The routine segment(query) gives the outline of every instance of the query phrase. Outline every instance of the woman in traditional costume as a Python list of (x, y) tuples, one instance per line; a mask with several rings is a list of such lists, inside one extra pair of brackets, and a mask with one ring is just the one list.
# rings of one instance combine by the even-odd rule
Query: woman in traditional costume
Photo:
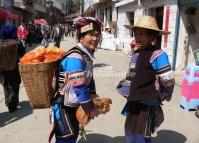
[(127, 98), (127, 116), (125, 124), (125, 134), (127, 143), (134, 143), (132, 142), (141, 143), (151, 143), (151, 135), (163, 121), (163, 114), (160, 104), (165, 100), (170, 101), (174, 86), (174, 82), (175, 83), (171, 67), (169, 62), (168, 55), (159, 47), (152, 45), (152, 42), (156, 39), (158, 35), (165, 35), (169, 34), (169, 32), (161, 30), (158, 28), (156, 20), (150, 16), (142, 16), (134, 26), (129, 26), (128, 28), (134, 31), (135, 38), (136, 44), (139, 48), (139, 54), (136, 61), (135, 66), (131, 80), (129, 96)]
[[(101, 31), (102, 25), (101, 21), (95, 18), (89, 17), (82, 17), (75, 19), (74, 24), (76, 31), (77, 38), (78, 42), (77, 46), (68, 51), (66, 55), (61, 62), (59, 71), (56, 74), (56, 80), (55, 91), (58, 91), (54, 99), (53, 105), (54, 121), (54, 128), (51, 134), (50, 140), (54, 131), (57, 143), (75, 143), (78, 137), (79, 131), (79, 125), (78, 121), (76, 117), (76, 112), (80, 104), (82, 108), (89, 117), (89, 118), (93, 118), (98, 115), (96, 108), (91, 98), (91, 94), (96, 94), (95, 89), (95, 83), (93, 77), (93, 68), (94, 52), (98, 45), (101, 41)], [(67, 88), (68, 94), (63, 88)], [(70, 96), (65, 96), (62, 94), (67, 94)], [(68, 86), (62, 86), (66, 84)]]

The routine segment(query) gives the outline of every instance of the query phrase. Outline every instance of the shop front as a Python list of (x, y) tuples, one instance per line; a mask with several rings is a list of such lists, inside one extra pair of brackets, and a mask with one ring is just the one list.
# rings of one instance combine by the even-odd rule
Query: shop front
[(176, 69), (184, 69), (188, 66), (186, 65), (194, 65), (199, 59), (199, 46), (198, 42), (199, 36), (199, 20), (198, 22), (199, 16), (199, 2), (195, 0), (187, 1), (183, 0), (179, 5), (179, 19), (178, 26), (179, 30), (177, 39), (176, 54)]

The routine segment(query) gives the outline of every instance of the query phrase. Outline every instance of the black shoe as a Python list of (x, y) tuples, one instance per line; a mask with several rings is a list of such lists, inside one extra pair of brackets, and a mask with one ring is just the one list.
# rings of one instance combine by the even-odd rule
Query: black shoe
[(12, 113), (16, 111), (17, 107), (15, 106), (13, 107), (8, 107), (9, 113)]

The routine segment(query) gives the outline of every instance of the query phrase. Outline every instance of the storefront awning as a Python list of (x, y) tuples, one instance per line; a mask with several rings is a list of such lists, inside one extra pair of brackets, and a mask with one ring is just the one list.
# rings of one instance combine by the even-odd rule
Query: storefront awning
[(137, 2), (134, 0), (122, 0), (124, 1), (120, 1), (115, 4), (115, 7), (119, 7), (133, 2)]
[(7, 11), (2, 8), (0, 8), (0, 20), (10, 19), (17, 20), (18, 20), (18, 16)]

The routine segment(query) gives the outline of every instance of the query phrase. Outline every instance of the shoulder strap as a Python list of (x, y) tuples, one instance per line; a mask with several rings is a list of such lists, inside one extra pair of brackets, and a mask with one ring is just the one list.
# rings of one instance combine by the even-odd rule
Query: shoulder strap
[[(68, 50), (62, 58), (60, 62), (60, 63), (68, 56), (73, 53), (77, 53), (81, 55), (84, 63), (86, 63), (86, 62), (88, 58), (86, 57), (88, 57), (87, 54), (77, 47), (73, 47), (73, 49), (72, 47), (69, 51)], [(61, 68), (60, 69), (61, 71)]]
[(74, 47), (67, 52), (66, 53), (63, 57), (62, 59), (66, 58), (67, 56), (73, 53), (78, 53), (83, 56), (84, 55), (86, 54), (78, 48), (76, 47)]
[[(57, 96), (59, 91), (63, 86), (59, 87), (58, 84), (59, 84), (57, 79), (59, 76), (63, 76), (64, 72), (63, 74), (63, 68), (62, 70), (61, 65), (58, 70), (54, 72), (54, 76), (56, 80), (55, 81), (54, 86), (55, 90), (53, 99), (52, 100), (52, 105), (53, 103), (59, 96)], [(86, 64), (86, 56), (87, 58), (86, 54), (77, 47), (74, 47), (67, 52), (66, 53), (60, 61), (60, 63), (68, 56), (73, 53), (77, 53), (81, 55), (83, 58), (82, 58), (84, 63)]]

